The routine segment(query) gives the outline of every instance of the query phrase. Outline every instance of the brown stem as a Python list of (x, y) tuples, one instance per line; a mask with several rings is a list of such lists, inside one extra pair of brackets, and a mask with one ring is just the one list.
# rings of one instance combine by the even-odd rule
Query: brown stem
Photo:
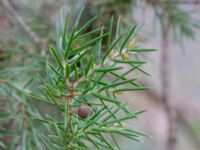
[(176, 119), (174, 110), (170, 103), (170, 90), (171, 86), (170, 79), (171, 76), (170, 71), (170, 50), (169, 46), (170, 44), (169, 42), (171, 30), (171, 24), (169, 19), (166, 19), (166, 21), (163, 27), (163, 38), (162, 42), (161, 61), (160, 71), (161, 77), (161, 97), (163, 105), (167, 115), (168, 123), (168, 133), (167, 146), (167, 150), (175, 150), (176, 144)]
[(67, 148), (70, 148), (70, 144), (69, 146), (70, 142), (70, 135), (74, 134), (73, 133), (71, 122), (72, 109), (70, 108), (70, 104), (74, 96), (74, 87), (72, 83), (69, 83), (69, 85), (67, 85), (69, 92), (69, 96), (66, 97), (67, 109), (67, 116), (68, 120), (67, 127), (67, 131), (66, 131), (69, 137), (66, 142), (66, 145), (67, 143), (69, 147)]

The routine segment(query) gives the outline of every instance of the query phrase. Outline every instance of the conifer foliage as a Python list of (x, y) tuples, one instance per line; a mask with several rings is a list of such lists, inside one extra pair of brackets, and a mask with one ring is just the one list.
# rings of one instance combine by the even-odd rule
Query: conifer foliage
[[(44, 94), (41, 99), (51, 103), (64, 115), (61, 122), (54, 118), (48, 121), (44, 119), (38, 119), (45, 123), (50, 130), (48, 137), (43, 136), (43, 142), (50, 150), (53, 147), (60, 149), (77, 149), (87, 149), (91, 144), (98, 149), (102, 147), (109, 149), (115, 149), (119, 148), (115, 136), (118, 134), (137, 141), (144, 135), (123, 124), (123, 121), (135, 118), (143, 111), (131, 112), (123, 102), (124, 101), (117, 98), (117, 94), (121, 92), (140, 90), (145, 90), (146, 88), (142, 87), (136, 82), (137, 78), (136, 77), (128, 78), (127, 75), (133, 71), (137, 71), (148, 74), (140, 68), (146, 62), (136, 59), (135, 56), (142, 52), (148, 52), (153, 50), (151, 49), (142, 49), (138, 46), (132, 47), (125, 46), (129, 43), (136, 31), (136, 27), (135, 24), (129, 32), (121, 34), (118, 33), (114, 34), (112, 32), (113, 20), (110, 21), (109, 32), (105, 34), (103, 27), (87, 33), (83, 32), (92, 24), (96, 17), (90, 20), (78, 30), (78, 24), (80, 16), (77, 17), (77, 20), (70, 33), (67, 32), (70, 20), (68, 15), (63, 29), (57, 29), (57, 33), (56, 46), (50, 46), (50, 50), (55, 61), (48, 60), (47, 62), (46, 71), (49, 79), (43, 83), (44, 87), (43, 86)], [(94, 38), (83, 42), (83, 37), (89, 36), (92, 34), (100, 34)], [(102, 38), (107, 37), (107, 45), (102, 45)], [(129, 69), (125, 69), (125, 65), (129, 65)], [(108, 141), (110, 135), (113, 142)], [(117, 31), (119, 33), (119, 23)], [(105, 52), (101, 53), (103, 48)], [(74, 46), (76, 42), (78, 46)], [(111, 79), (107, 79), (109, 75)]]
[[(9, 135), (10, 132), (5, 131), (4, 134), (0, 134), (2, 138), (5, 136), (19, 136), (19, 140), (22, 144), (22, 149), (32, 148), (35, 149), (48, 149), (52, 150), (59, 149), (108, 149), (120, 149), (117, 138), (123, 136), (131, 140), (140, 141), (144, 134), (136, 131), (124, 123), (128, 120), (137, 118), (143, 111), (130, 111), (123, 99), (119, 99), (117, 95), (130, 91), (146, 90), (147, 88), (142, 86), (137, 82), (138, 74), (150, 75), (142, 69), (145, 63), (140, 56), (147, 52), (155, 51), (152, 49), (147, 49), (141, 48), (139, 44), (131, 44), (138, 27), (135, 25), (130, 29), (122, 33), (120, 30), (120, 19), (117, 23), (117, 27), (115, 31), (113, 29), (113, 18), (111, 19), (108, 27), (103, 27), (87, 32), (87, 29), (98, 17), (91, 18), (87, 23), (80, 27), (79, 22), (82, 12), (81, 12), (72, 26), (69, 12), (66, 17), (61, 16), (57, 24), (56, 33), (56, 43), (49, 46), (49, 50), (52, 54), (47, 57), (45, 69), (38, 70), (42, 72), (46, 71), (45, 76), (39, 77), (40, 81), (33, 85), (41, 88), (33, 90), (35, 88), (27, 88), (33, 81), (31, 77), (24, 86), (18, 88), (10, 83), (4, 82), (1, 91), (7, 92), (6, 88), (12, 86), (16, 92), (14, 97), (19, 99), (20, 103), (16, 109), (20, 106), (20, 111), (21, 117), (15, 118), (15, 112), (12, 116), (11, 120), (17, 120), (16, 123), (22, 122), (18, 127), (17, 131)], [(20, 68), (30, 76), (35, 70), (30, 68)], [(19, 143), (13, 138), (14, 143), (13, 147)], [(42, 111), (38, 104), (42, 102)], [(0, 144), (4, 147), (7, 147), (2, 143)], [(103, 40), (106, 40), (103, 45)], [(59, 113), (59, 116), (54, 115)], [(52, 110), (46, 110), (51, 108)]]

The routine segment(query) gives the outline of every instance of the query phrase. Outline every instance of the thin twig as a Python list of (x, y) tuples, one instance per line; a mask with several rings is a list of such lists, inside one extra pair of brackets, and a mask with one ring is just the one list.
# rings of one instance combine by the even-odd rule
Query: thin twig
[[(170, 45), (169, 41), (171, 34), (171, 23), (169, 19), (166, 19), (166, 21), (163, 26), (163, 38), (162, 42), (161, 61), (160, 69), (161, 81), (161, 96), (162, 102), (166, 112), (168, 121), (168, 133), (167, 146), (167, 150), (175, 150), (176, 144), (176, 119), (174, 110), (170, 103), (170, 94), (171, 96), (170, 90), (171, 86), (170, 79), (171, 76), (170, 71), (170, 50), (169, 45)], [(166, 16), (167, 15), (166, 13), (167, 9), (163, 8), (163, 12)]]
[(41, 51), (44, 52), (45, 50), (47, 41), (44, 39), (38, 36), (37, 33), (32, 30), (24, 20), (22, 16), (20, 16), (20, 15), (14, 8), (11, 4), (9, 0), (2, 0), (3, 5), (8, 11), (14, 19), (18, 22), (21, 27), (31, 38), (36, 45), (36, 46), (40, 47)]

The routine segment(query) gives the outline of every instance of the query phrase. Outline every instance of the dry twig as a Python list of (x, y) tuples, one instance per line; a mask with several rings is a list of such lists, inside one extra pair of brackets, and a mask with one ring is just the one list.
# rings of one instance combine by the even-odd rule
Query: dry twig
[(44, 53), (45, 49), (46, 49), (47, 41), (47, 40), (42, 38), (37, 35), (37, 33), (32, 30), (24, 20), (22, 16), (20, 16), (20, 14), (14, 9), (9, 0), (2, 0), (3, 5), (8, 11), (13, 18), (18, 22), (21, 27), (31, 38), (36, 45), (37, 46), (40, 48), (43, 53)]

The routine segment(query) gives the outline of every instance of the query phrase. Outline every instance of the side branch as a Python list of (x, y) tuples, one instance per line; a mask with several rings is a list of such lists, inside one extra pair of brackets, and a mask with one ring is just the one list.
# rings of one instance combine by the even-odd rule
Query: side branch
[(43, 39), (36, 34), (27, 24), (24, 20), (22, 16), (21, 17), (15, 9), (14, 9), (9, 0), (2, 0), (3, 5), (8, 11), (14, 19), (18, 22), (21, 27), (31, 38), (36, 45), (41, 48), (42, 51), (44, 51), (46, 46), (46, 41), (47, 40)]
[(162, 45), (161, 58), (161, 64), (160, 68), (161, 82), (161, 99), (167, 115), (168, 123), (168, 134), (167, 146), (167, 150), (175, 150), (176, 144), (176, 118), (175, 113), (170, 101), (171, 97), (169, 96), (171, 95), (170, 91), (171, 85), (170, 81), (171, 77), (170, 64), (170, 53), (169, 42), (171, 30), (171, 25), (170, 20), (167, 20), (163, 28), (164, 28)]

